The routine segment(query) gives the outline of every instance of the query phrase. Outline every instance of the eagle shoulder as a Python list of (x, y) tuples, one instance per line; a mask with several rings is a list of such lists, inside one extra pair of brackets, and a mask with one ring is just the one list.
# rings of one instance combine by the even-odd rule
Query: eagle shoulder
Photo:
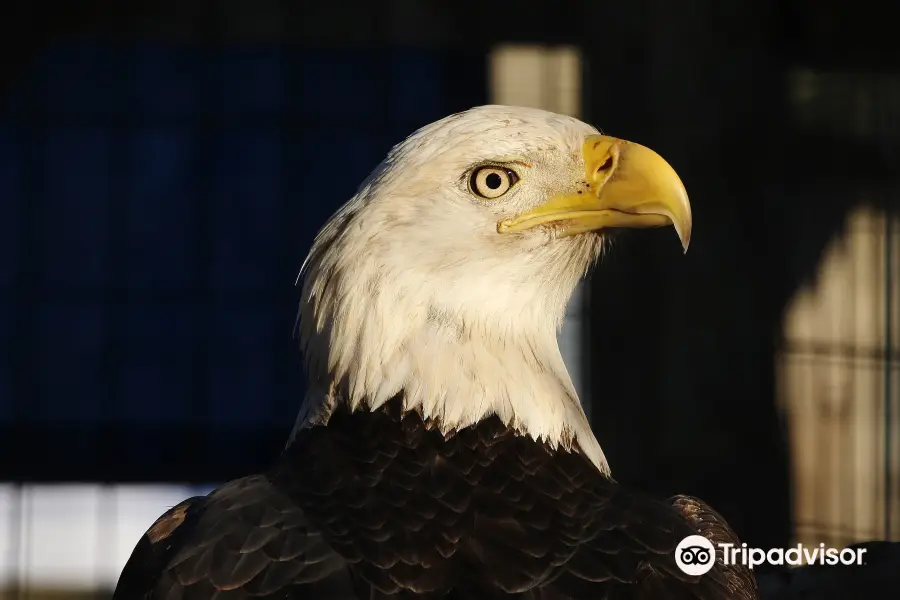
[[(715, 545), (724, 544), (731, 544), (739, 547), (741, 543), (740, 539), (721, 515), (705, 502), (695, 497), (683, 495), (672, 496), (669, 501), (693, 528)], [(759, 596), (756, 579), (752, 571), (745, 564), (738, 564), (721, 565), (722, 573), (726, 580), (728, 589), (734, 600), (756, 600)]]
[(585, 484), (591, 493), (591, 501), (583, 506), (589, 526), (584, 528), (574, 553), (564, 566), (559, 576), (547, 586), (565, 598), (596, 597), (622, 599), (669, 598), (681, 600), (758, 600), (759, 596), (753, 575), (746, 567), (725, 564), (720, 560), (706, 575), (694, 576), (682, 572), (675, 562), (675, 552), (678, 542), (690, 535), (701, 534), (714, 543), (741, 543), (723, 518), (703, 501), (689, 496), (677, 496), (664, 502), (627, 488), (597, 473)]
[(196, 518), (201, 509), (205, 497), (197, 496), (187, 499), (169, 509), (155, 521), (137, 543), (121, 574), (113, 596), (113, 600), (133, 600), (139, 598), (152, 598), (152, 591), (167, 565), (174, 551), (180, 547), (186, 535), (196, 523)]
[(112, 600), (172, 600), (189, 596), (197, 599), (226, 597), (230, 599), (251, 598), (324, 598), (345, 599), (356, 598), (346, 562), (328, 546), (317, 529), (310, 524), (302, 511), (264, 476), (258, 475), (229, 482), (205, 496), (189, 498), (165, 512), (140, 539), (120, 576)]

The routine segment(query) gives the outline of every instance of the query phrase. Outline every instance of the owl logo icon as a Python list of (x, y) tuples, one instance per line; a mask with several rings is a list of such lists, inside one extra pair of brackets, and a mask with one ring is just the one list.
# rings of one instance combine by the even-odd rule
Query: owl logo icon
[(691, 535), (680, 541), (675, 550), (675, 560), (678, 567), (685, 573), (692, 576), (703, 575), (712, 569), (716, 558), (714, 545), (706, 538), (699, 535)]

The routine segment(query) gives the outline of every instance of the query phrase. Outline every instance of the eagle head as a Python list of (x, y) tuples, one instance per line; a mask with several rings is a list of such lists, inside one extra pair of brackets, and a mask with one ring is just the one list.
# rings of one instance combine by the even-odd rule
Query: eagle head
[(607, 465), (588, 425), (555, 340), (568, 301), (579, 279), (601, 254), (607, 229), (673, 225), (686, 250), (691, 232), (691, 210), (683, 184), (671, 166), (654, 151), (637, 144), (599, 134), (597, 129), (576, 119), (536, 109), (504, 106), (481, 106), (422, 127), (391, 150), (351, 198), (322, 228), (301, 271), (300, 335), (310, 383), (297, 427), (326, 422), (331, 410), (342, 401), (352, 409), (373, 410), (401, 392), (407, 410), (418, 410), (448, 433), (494, 414), (524, 434), (569, 448), (577, 445), (603, 470)]

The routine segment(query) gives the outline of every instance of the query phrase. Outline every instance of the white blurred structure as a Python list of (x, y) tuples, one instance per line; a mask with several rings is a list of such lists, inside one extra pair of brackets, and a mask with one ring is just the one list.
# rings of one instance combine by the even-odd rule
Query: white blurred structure
[[(844, 235), (832, 241), (826, 252), (814, 283), (798, 292), (786, 312), (784, 324), (785, 348), (778, 357), (779, 394), (786, 420), (791, 453), (796, 536), (803, 544), (815, 545), (823, 541), (835, 545), (882, 538), (900, 539), (900, 472), (900, 319), (900, 219), (893, 218), (890, 247), (886, 233), (887, 214), (862, 206), (850, 215)], [(889, 251), (895, 271), (890, 295), (886, 289), (886, 259)], [(893, 358), (888, 362), (885, 350), (891, 343)], [(892, 311), (890, 333), (888, 337), (888, 310)], [(886, 411), (886, 396), (889, 392), (891, 407)]]
[(64, 485), (19, 485), (0, 484), (0, 590), (18, 588), (30, 589), (61, 590), (72, 592), (112, 589), (124, 564), (137, 541), (158, 516), (177, 503), (190, 496), (209, 493), (211, 487), (136, 485), (103, 486), (94, 484)]

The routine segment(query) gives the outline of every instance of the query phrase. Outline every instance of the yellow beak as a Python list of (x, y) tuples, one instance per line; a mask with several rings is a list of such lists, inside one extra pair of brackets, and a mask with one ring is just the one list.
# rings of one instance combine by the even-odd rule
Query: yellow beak
[(515, 217), (498, 223), (497, 228), (498, 233), (519, 232), (550, 223), (559, 228), (561, 235), (566, 236), (608, 228), (643, 228), (673, 225), (686, 252), (690, 241), (692, 222), (691, 209), (685, 188), (674, 169), (656, 152), (636, 143), (601, 135), (592, 135), (587, 138), (582, 148), (586, 172), (586, 187), (578, 193), (558, 196), (539, 206)]

